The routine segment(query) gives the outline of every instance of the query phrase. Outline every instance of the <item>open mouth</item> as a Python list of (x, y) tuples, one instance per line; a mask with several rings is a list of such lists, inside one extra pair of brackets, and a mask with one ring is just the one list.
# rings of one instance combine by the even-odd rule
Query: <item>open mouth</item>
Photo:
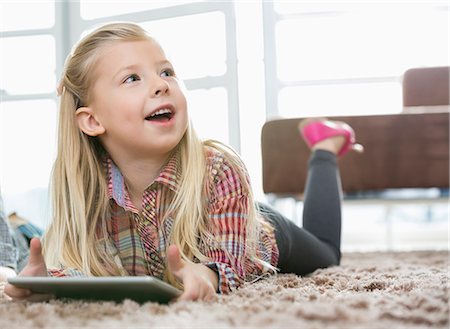
[(145, 120), (150, 121), (157, 121), (162, 122), (171, 120), (174, 114), (173, 114), (172, 110), (168, 109), (161, 109), (157, 111), (146, 117)]

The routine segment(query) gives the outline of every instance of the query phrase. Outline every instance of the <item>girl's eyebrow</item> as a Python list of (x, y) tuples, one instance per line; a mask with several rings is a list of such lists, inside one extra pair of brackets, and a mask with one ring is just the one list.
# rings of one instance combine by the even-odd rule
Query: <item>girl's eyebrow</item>
[[(113, 78), (114, 78), (122, 72), (127, 70), (131, 70), (139, 68), (139, 65), (137, 64), (131, 64), (133, 65), (128, 65), (124, 67), (119, 69), (114, 75)], [(156, 61), (156, 65), (162, 66), (168, 64), (171, 66), (172, 66), (171, 62), (169, 60), (165, 59), (163, 60), (161, 60), (157, 62)]]
[(120, 74), (120, 73), (124, 71), (129, 70), (135, 69), (139, 67), (139, 65), (135, 64), (131, 64), (133, 65), (129, 65), (119, 69), (114, 75), (113, 78), (117, 78), (115, 77)]
[(163, 65), (167, 64), (172, 65), (170, 61), (166, 59), (162, 60), (161, 60), (156, 63), (159, 65)]

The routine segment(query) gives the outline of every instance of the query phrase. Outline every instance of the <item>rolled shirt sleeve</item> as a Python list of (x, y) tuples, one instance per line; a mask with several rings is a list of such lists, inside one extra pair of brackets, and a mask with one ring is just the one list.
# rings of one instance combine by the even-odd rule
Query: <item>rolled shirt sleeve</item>
[(52, 268), (47, 271), (49, 276), (58, 277), (86, 277), (87, 275), (80, 271), (76, 269), (67, 268), (65, 269), (60, 269)]
[[(213, 151), (209, 155), (208, 167), (209, 181), (208, 223), (210, 232), (213, 238), (208, 241), (207, 237), (203, 239), (202, 248), (205, 255), (209, 258), (204, 264), (217, 273), (219, 280), (218, 293), (228, 293), (239, 287), (247, 279), (262, 273), (263, 268), (259, 263), (253, 262), (249, 259), (247, 251), (247, 233), (246, 228), (249, 210), (248, 206), (251, 201), (247, 192), (242, 185), (241, 176), (234, 170), (223, 154)], [(241, 167), (245, 170), (243, 163)]]
[(214, 203), (210, 208), (209, 217), (216, 243), (209, 243), (205, 247), (206, 251), (206, 255), (211, 261), (205, 264), (206, 265), (217, 272), (219, 279), (219, 293), (227, 293), (237, 288), (243, 283), (247, 270), (245, 267), (246, 259), (246, 232), (245, 228), (248, 210), (247, 209), (248, 198), (245, 196), (238, 196), (225, 199)]

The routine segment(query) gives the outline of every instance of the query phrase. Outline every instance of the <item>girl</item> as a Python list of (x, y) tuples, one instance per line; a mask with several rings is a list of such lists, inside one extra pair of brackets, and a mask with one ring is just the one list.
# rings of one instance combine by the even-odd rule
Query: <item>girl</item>
[[(338, 264), (340, 257), (340, 187), (335, 154), (342, 155), (354, 146), (353, 130), (345, 124), (320, 120), (303, 122), (300, 128), (305, 139), (313, 150), (304, 204), (304, 230), (298, 227), (267, 206), (262, 205), (257, 209), (244, 165), (236, 154), (218, 142), (199, 140), (188, 119), (187, 104), (183, 87), (159, 44), (137, 25), (128, 23), (116, 23), (101, 27), (82, 39), (67, 59), (60, 88), (61, 95), (58, 150), (53, 173), (53, 220), (44, 238), (43, 258), (39, 239), (32, 240), (29, 264), (19, 275), (54, 276), (77, 275), (100, 276), (127, 275), (152, 275), (184, 288), (181, 300), (211, 300), (219, 293), (228, 293), (247, 281), (255, 280), (264, 274), (273, 272), (307, 274), (318, 268)], [(13, 298), (27, 297), (31, 292), (8, 285), (5, 292)]]

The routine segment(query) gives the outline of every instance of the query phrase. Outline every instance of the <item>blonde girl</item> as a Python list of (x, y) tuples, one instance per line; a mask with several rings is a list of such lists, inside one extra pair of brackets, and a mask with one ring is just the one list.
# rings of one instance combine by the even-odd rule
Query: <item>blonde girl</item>
[[(52, 183), (53, 219), (43, 239), (43, 251), (39, 240), (32, 239), (29, 264), (19, 275), (87, 276), (150, 275), (158, 277), (184, 289), (181, 300), (212, 300), (217, 293), (228, 293), (247, 281), (253, 281), (265, 273), (278, 271), (306, 274), (320, 267), (338, 264), (340, 255), (340, 190), (335, 154), (343, 154), (354, 145), (354, 132), (343, 123), (315, 120), (302, 123), (301, 132), (313, 150), (310, 166), (310, 196), (305, 199), (304, 229), (300, 228), (267, 206), (255, 204), (247, 172), (238, 155), (222, 144), (212, 141), (202, 141), (196, 136), (188, 117), (188, 108), (183, 86), (160, 45), (139, 26), (131, 23), (113, 23), (100, 27), (82, 39), (67, 58), (60, 87), (60, 105), (58, 147)], [(16, 299), (27, 297), (32, 292), (8, 285), (4, 292)], [(320, 205), (323, 197), (328, 207)], [(212, 103), (209, 111), (215, 111)]]

